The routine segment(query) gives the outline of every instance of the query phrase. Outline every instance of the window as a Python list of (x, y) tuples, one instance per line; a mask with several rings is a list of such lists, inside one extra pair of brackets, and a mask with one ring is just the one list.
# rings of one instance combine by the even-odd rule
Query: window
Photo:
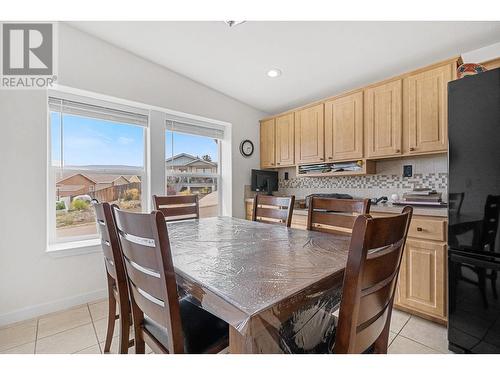
[(220, 159), (221, 141), (225, 133), (219, 129), (190, 124), (178, 121), (168, 120), (167, 124), (165, 144), (166, 148), (166, 195), (196, 194), (199, 196), (200, 212), (200, 217), (209, 217), (221, 215), (221, 164)]
[(144, 204), (144, 192), (146, 178), (145, 157), (145, 130), (148, 120), (148, 115), (110, 108), (107, 103), (102, 106), (49, 97), (50, 128), (49, 201), (50, 206), (49, 231), (50, 242), (65, 242), (97, 238), (97, 230), (93, 209), (90, 203), (91, 199), (117, 204), (122, 209), (140, 212)]

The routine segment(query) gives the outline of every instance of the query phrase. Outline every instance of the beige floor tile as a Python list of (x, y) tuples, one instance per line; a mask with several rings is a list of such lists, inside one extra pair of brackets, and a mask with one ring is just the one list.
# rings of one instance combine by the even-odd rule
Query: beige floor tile
[(12, 348), (6, 351), (1, 352), (1, 354), (34, 354), (35, 348), (35, 342), (30, 342), (32, 343), (23, 344), (23, 345)]
[(0, 329), (0, 351), (4, 351), (36, 340), (37, 319), (31, 320), (14, 324), (8, 326)]
[(390, 345), (393, 341), (396, 338), (397, 334), (393, 332), (389, 332), (389, 336), (388, 345)]
[(393, 309), (391, 318), (391, 322), (390, 331), (394, 332), (395, 333), (399, 333), (399, 332), (408, 321), (410, 318), (410, 314), (394, 309)]
[(399, 335), (398, 335), (391, 344), (388, 349), (388, 354), (441, 354), (441, 353), (423, 345)]
[(93, 304), (89, 304), (89, 307), (91, 315), (93, 321), (96, 321), (102, 319), (107, 318), (108, 314), (108, 300), (104, 300)]
[(93, 324), (88, 324), (86, 325), (75, 328), (44, 338), (37, 340), (36, 353), (51, 353), (55, 354), (60, 353), (62, 354), (67, 353), (67, 354), (74, 353), (97, 344), (98, 342), (95, 334)]
[[(99, 342), (104, 341), (105, 341), (106, 338), (107, 326), (108, 319), (106, 317), (105, 319), (101, 319), (96, 321), (94, 321), (94, 325), (97, 335)], [(118, 337), (119, 333), (119, 320), (116, 320), (113, 335), (113, 337)]]
[(443, 353), (448, 353), (448, 349), (447, 330), (445, 326), (417, 317), (412, 316), (408, 322), (404, 327), (399, 334), (404, 337), (409, 338)]
[(80, 326), (91, 323), (91, 319), (87, 305), (78, 306), (78, 307), (44, 316), (39, 319), (38, 335), (38, 339), (42, 338), (74, 328)]
[(95, 345), (88, 348), (82, 350), (75, 353), (73, 354), (101, 354), (100, 346), (99, 345)]

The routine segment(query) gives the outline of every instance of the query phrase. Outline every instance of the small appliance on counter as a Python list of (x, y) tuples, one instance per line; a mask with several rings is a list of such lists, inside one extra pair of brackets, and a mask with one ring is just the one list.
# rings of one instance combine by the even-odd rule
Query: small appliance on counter
[(387, 203), (388, 199), (387, 196), (381, 196), (383, 197), (376, 198), (372, 198), (371, 201), (371, 205), (377, 205), (379, 203)]
[(272, 195), (272, 191), (278, 191), (278, 172), (275, 171), (259, 170), (252, 169), (251, 174), (251, 190), (258, 192), (264, 192), (268, 195)]
[(392, 202), (395, 205), (407, 205), (422, 206), (443, 207), (447, 207), (446, 203), (442, 202), (442, 195), (441, 193), (429, 188), (415, 188), (412, 192), (404, 193), (402, 200)]
[(310, 201), (311, 197), (331, 198), (338, 199), (352, 199), (354, 198), (350, 195), (346, 194), (334, 193), (316, 193), (306, 196), (305, 201), (305, 208), (308, 208), (309, 206)]

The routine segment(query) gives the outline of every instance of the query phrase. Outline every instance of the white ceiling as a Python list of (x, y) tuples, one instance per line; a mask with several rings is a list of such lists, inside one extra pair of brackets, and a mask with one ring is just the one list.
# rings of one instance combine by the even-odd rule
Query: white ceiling
[[(222, 21), (204, 22), (124, 22), (69, 22), (75, 27), (174, 71), (268, 113), (275, 113), (350, 89), (354, 88), (500, 41), (500, 22), (340, 22), (336, 21), (320, 22), (246, 22), (231, 29)], [(273, 79), (267, 77), (266, 72), (273, 67), (284, 71), (281, 77)]]

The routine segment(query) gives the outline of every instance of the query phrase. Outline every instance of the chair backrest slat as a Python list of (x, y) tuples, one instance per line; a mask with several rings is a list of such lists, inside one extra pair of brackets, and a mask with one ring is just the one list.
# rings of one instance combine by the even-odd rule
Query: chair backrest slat
[(369, 213), (370, 205), (370, 199), (359, 200), (355, 199), (339, 199), (333, 198), (311, 197), (309, 204), (307, 227), (308, 230), (324, 232), (347, 231), (352, 230), (357, 216)]
[(369, 215), (359, 215), (354, 224), (346, 269), (344, 276), (344, 282), (334, 349), (334, 353), (361, 353), (373, 346), (376, 353), (386, 353), (390, 322), (398, 274), (412, 213), (412, 207), (405, 207), (400, 215), (372, 219)]
[(118, 236), (111, 207), (109, 203), (96, 203), (93, 204), (95, 212), (96, 220), (101, 239), (101, 243), (108, 279), (108, 288), (116, 288), (118, 292), (119, 303), (128, 306), (129, 300), (129, 296), (124, 265)]
[(257, 194), (254, 199), (252, 218), (253, 221), (257, 221), (274, 224), (281, 224), (290, 227), (293, 213), (293, 208), (295, 200), (295, 196), (285, 197), (279, 197)]
[(166, 221), (174, 221), (194, 219), (199, 219), (199, 200), (198, 195), (194, 194), (195, 195), (183, 195), (161, 196), (153, 195), (153, 201), (155, 209), (163, 213)]
[[(126, 273), (131, 295), (131, 301), (134, 325), (138, 329), (148, 332), (143, 326), (144, 314), (166, 330), (169, 342), (165, 352), (174, 353), (183, 353), (183, 335), (180, 317), (180, 310), (175, 275), (167, 229), (164, 215), (159, 211), (155, 211), (150, 214), (146, 214), (125, 212), (115, 208), (114, 214), (120, 242), (122, 246)], [(148, 334), (144, 336), (152, 336)]]

